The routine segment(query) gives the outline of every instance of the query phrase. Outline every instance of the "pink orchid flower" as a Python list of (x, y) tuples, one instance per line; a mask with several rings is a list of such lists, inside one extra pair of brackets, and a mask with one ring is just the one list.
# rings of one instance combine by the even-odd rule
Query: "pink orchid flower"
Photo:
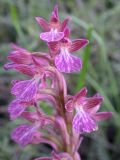
[(81, 133), (85, 132), (89, 133), (98, 129), (97, 121), (106, 119), (110, 117), (111, 117), (112, 113), (110, 112), (96, 112), (98, 111), (103, 100), (103, 96), (102, 98), (99, 94), (96, 94), (95, 96), (88, 98), (86, 97), (87, 91), (87, 90), (88, 89), (84, 88), (79, 91), (81, 92), (79, 92), (67, 102), (65, 108), (66, 106), (67, 111), (71, 112), (75, 107), (76, 113), (73, 119), (73, 128), (77, 133)]
[(42, 28), (45, 32), (41, 33), (40, 36), (41, 39), (48, 42), (58, 41), (62, 39), (64, 36), (64, 32), (63, 32), (69, 20), (69, 18), (67, 18), (61, 23), (59, 19), (58, 12), (58, 6), (55, 6), (53, 10), (52, 14), (50, 18), (50, 22), (48, 22), (44, 19), (40, 17), (36, 17), (36, 19), (38, 23)]
[(69, 39), (69, 35), (70, 33), (68, 28), (66, 28), (64, 32), (64, 38), (63, 38), (58, 42), (52, 42), (48, 44), (50, 48), (56, 56), (55, 57), (55, 65), (60, 72), (70, 73), (72, 72), (76, 72), (80, 71), (82, 67), (82, 63), (81, 59), (75, 56), (74, 56), (70, 54), (78, 50), (79, 50), (87, 45), (89, 41), (85, 39), (76, 39), (72, 41)]

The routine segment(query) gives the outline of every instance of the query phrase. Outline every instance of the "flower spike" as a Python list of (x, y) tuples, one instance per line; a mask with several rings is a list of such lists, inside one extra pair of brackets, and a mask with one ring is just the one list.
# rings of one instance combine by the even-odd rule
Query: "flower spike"
[[(12, 69), (21, 73), (28, 77), (27, 79), (23, 80), (12, 80), (12, 86), (11, 93), (15, 96), (15, 100), (10, 103), (8, 107), (8, 112), (10, 116), (11, 120), (16, 120), (17, 118), (21, 118), (29, 122), (31, 124), (22, 124), (13, 130), (11, 136), (14, 141), (24, 147), (25, 146), (31, 144), (36, 145), (40, 143), (46, 143), (51, 146), (53, 150), (50, 157), (39, 157), (34, 160), (81, 160), (80, 156), (78, 152), (79, 147), (83, 139), (82, 133), (90, 133), (98, 129), (98, 122), (106, 119), (112, 116), (112, 112), (98, 112), (101, 105), (103, 101), (103, 97), (100, 95), (98, 93), (91, 97), (87, 97), (87, 90), (86, 86), (73, 96), (68, 94), (66, 82), (64, 76), (61, 72), (67, 73), (71, 73), (80, 71), (82, 67), (82, 61), (78, 56), (73, 55), (75, 51), (77, 51), (86, 46), (90, 42), (86, 39), (81, 39), (83, 38), (72, 40), (70, 38), (70, 30), (67, 25), (70, 19), (69, 16), (61, 22), (58, 13), (58, 6), (56, 5), (53, 10), (48, 23), (45, 19), (36, 16), (36, 20), (41, 27), (43, 31), (40, 35), (40, 37), (42, 40), (47, 42), (49, 53), (39, 52), (31, 52), (12, 43), (12, 50), (8, 56), (9, 62), (3, 67), (7, 70)], [(42, 107), (42, 102), (49, 104)]]

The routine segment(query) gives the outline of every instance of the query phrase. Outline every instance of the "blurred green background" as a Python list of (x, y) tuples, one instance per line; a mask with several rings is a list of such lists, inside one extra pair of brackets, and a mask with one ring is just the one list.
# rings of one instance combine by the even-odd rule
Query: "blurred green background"
[(83, 38), (87, 37), (90, 41), (89, 45), (76, 53), (81, 56), (84, 63), (82, 71), (77, 74), (67, 75), (66, 78), (68, 85), (68, 93), (73, 94), (86, 84), (89, 90), (89, 95), (92, 96), (95, 92), (99, 92), (104, 98), (104, 102), (101, 108), (101, 110), (113, 111), (113, 118), (104, 122), (100, 123), (100, 130), (90, 135), (86, 135), (82, 144), (79, 150), (83, 160), (120, 160), (120, 86), (120, 16), (120, 0), (47, 0), (0, 0), (0, 160), (32, 160), (36, 157), (49, 154), (51, 150), (50, 146), (47, 146), (42, 144), (35, 146), (30, 145), (25, 148), (21, 148), (10, 139), (10, 133), (15, 126), (21, 122), (22, 120), (10, 121), (7, 111), (7, 106), (13, 98), (11, 94), (10, 95), (11, 80), (21, 78), (21, 77), (18, 73), (11, 71), (4, 71), (3, 66), (7, 61), (7, 56), (10, 50), (10, 43), (13, 42), (18, 44), (22, 47), (32, 51), (47, 51), (45, 43), (39, 39), (39, 34), (41, 29), (36, 22), (34, 16), (41, 16), (47, 19), (53, 8), (54, 4), (59, 4), (59, 11), (62, 21), (65, 16), (71, 16), (71, 21), (69, 24), (72, 33), (71, 38)]

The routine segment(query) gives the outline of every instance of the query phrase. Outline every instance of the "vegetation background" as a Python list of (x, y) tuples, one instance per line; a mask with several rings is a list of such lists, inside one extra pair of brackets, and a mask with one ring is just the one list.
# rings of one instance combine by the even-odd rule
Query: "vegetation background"
[[(86, 37), (90, 40), (90, 44), (88, 46), (77, 53), (82, 59), (84, 63), (82, 71), (77, 74), (67, 75), (66, 77), (68, 85), (68, 89), (69, 93), (73, 94), (86, 84), (89, 89), (89, 95), (99, 92), (104, 98), (104, 102), (101, 109), (111, 111), (114, 113), (113, 118), (104, 122), (100, 123), (100, 128), (97, 132), (85, 136), (84, 140), (79, 150), (83, 160), (120, 160), (120, 89), (120, 0), (48, 0), (0, 0), (0, 160), (32, 160), (36, 157), (50, 154), (51, 150), (50, 146), (44, 145), (42, 144), (35, 146), (30, 145), (25, 148), (21, 148), (10, 139), (10, 133), (15, 126), (23, 120), (10, 121), (7, 111), (7, 106), (13, 98), (10, 92), (11, 85), (10, 80), (15, 79), (22, 78), (22, 76), (15, 72), (11, 71), (4, 71), (3, 66), (7, 61), (7, 56), (10, 50), (10, 43), (13, 42), (18, 44), (22, 47), (32, 51), (47, 51), (46, 46), (39, 38), (39, 33), (41, 30), (34, 18), (36, 16), (41, 16), (47, 19), (53, 8), (54, 4), (59, 4), (60, 16), (62, 20), (66, 16), (71, 16), (71, 20), (70, 25), (72, 34), (70, 38), (82, 38)], [(45, 103), (43, 106), (46, 111), (49, 111)]]

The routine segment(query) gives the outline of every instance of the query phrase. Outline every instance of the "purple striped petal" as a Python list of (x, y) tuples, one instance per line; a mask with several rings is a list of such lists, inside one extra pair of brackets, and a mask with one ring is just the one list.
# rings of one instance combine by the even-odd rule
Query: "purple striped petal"
[(48, 22), (44, 19), (40, 17), (35, 17), (36, 20), (41, 27), (44, 31), (49, 31), (50, 30), (50, 26)]
[(41, 33), (40, 36), (41, 39), (48, 42), (60, 41), (64, 36), (64, 33), (63, 32), (59, 32), (56, 30), (51, 30), (53, 31)]
[(96, 109), (95, 108), (96, 111), (99, 109), (100, 105), (103, 101), (103, 97), (96, 97), (94, 96), (90, 98), (83, 98), (84, 109), (88, 110), (89, 111), (95, 110), (94, 109), (95, 107)]
[(36, 80), (32, 80), (34, 79), (31, 80), (21, 81), (15, 84), (12, 89), (11, 92), (11, 93), (15, 95), (19, 98), (26, 102), (28, 102), (34, 99), (35, 95), (37, 92), (38, 85), (38, 81)]
[(77, 39), (73, 41), (72, 41), (71, 45), (69, 49), (69, 53), (70, 51), (71, 53), (76, 51), (86, 46), (89, 42), (88, 40), (84, 39)]
[(13, 140), (23, 146), (25, 146), (30, 143), (31, 143), (33, 137), (35, 132), (36, 132), (36, 127), (34, 127), (30, 125), (22, 124), (24, 125), (21, 125), (14, 130), (13, 131), (11, 136)]
[(105, 120), (111, 117), (113, 114), (112, 112), (99, 112), (94, 115), (94, 116), (97, 121)]
[(21, 48), (18, 46), (14, 44), (12, 44), (13, 51), (9, 54), (8, 59), (15, 63), (20, 64), (31, 64), (32, 62), (31, 53), (28, 51), (22, 48)]
[(36, 69), (35, 66), (31, 65), (27, 65), (22, 64), (18, 65), (17, 65), (13, 68), (20, 72), (24, 74), (32, 77), (33, 76), (34, 76), (37, 71), (37, 67)]
[(55, 60), (55, 64), (57, 68), (60, 72), (65, 72), (67, 73), (76, 72), (80, 71), (82, 67), (82, 63), (80, 58), (73, 56), (68, 53), (68, 51), (64, 50), (62, 50), (59, 55), (56, 56)]
[(14, 84), (12, 90), (11, 88), (11, 93), (15, 95), (16, 96), (20, 96), (22, 94), (26, 87), (31, 81), (32, 80), (27, 80), (23, 81), (19, 81), (15, 83)]
[(83, 88), (74, 96), (76, 100), (82, 97), (85, 97), (87, 93), (87, 88), (85, 87)]
[(10, 115), (10, 118), (13, 120), (20, 116), (25, 109), (26, 108), (25, 104), (22, 104), (20, 100), (15, 100), (13, 101), (12, 101), (8, 107), (8, 111)]
[(77, 133), (81, 133), (85, 132), (89, 133), (98, 129), (96, 121), (86, 112), (82, 110), (78, 112), (75, 116), (73, 120), (73, 127), (76, 132)]

